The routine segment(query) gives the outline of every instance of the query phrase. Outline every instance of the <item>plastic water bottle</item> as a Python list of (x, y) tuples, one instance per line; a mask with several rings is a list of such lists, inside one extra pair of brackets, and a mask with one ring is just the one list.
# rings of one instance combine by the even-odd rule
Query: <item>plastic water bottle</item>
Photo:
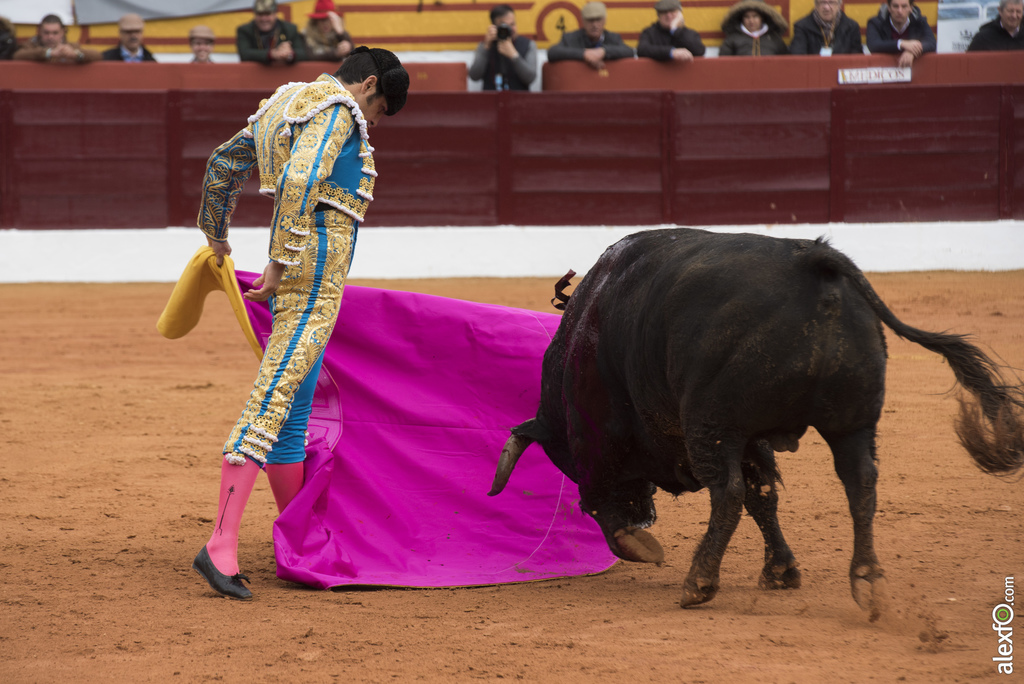
[(499, 73), (495, 75), (495, 90), (500, 91), (504, 89), (503, 84), (503, 75)]

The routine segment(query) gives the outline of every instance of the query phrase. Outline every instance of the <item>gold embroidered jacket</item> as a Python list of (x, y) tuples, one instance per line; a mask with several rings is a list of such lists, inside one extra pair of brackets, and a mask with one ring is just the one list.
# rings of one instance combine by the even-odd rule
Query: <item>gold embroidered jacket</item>
[(207, 164), (198, 225), (209, 238), (219, 241), (227, 240), (230, 219), (241, 190), (256, 164), (259, 170), (260, 193), (275, 198), (269, 256), (271, 260), (290, 265), (298, 264), (297, 254), (305, 250), (316, 203), (325, 203), (344, 213), (356, 225), (363, 219), (372, 195), (376, 174), (367, 132), (367, 124), (351, 94), (331, 75), (325, 74), (312, 83), (290, 83), (279, 88), (249, 119), (249, 125), (213, 152)]

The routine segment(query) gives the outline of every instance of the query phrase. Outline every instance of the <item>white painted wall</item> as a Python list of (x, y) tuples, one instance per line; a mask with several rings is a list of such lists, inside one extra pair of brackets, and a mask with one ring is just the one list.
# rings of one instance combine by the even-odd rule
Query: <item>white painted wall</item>
[[(360, 230), (351, 278), (532, 277), (562, 276), (570, 267), (582, 276), (608, 245), (645, 227), (442, 227), (374, 228)], [(0, 230), (0, 282), (175, 282), (190, 257), (206, 240), (196, 227), (135, 230)], [(722, 232), (748, 232), (781, 237), (812, 239), (823, 235), (867, 271), (982, 270), (994, 271), (1024, 269), (1024, 221), (974, 222), (715, 226), (707, 229)], [(269, 235), (267, 228), (232, 228), (230, 240), (237, 269), (260, 272), (265, 264)]]

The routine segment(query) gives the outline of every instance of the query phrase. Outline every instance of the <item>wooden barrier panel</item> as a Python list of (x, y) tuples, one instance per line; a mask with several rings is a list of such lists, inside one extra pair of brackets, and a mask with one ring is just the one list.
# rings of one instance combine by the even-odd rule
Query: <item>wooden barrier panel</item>
[(5, 163), (10, 166), (9, 190), (1, 200), (13, 214), (13, 226), (24, 228), (52, 228), (151, 227), (167, 225), (167, 92), (68, 92), (60, 94), (26, 91), (12, 93), (11, 135), (5, 137)]
[[(225, 64), (180, 64), (100, 62), (81, 65), (60, 65), (6, 60), (0, 72), (0, 89), (19, 90), (211, 90), (220, 91), (257, 90), (270, 93), (283, 83), (314, 80), (323, 73), (333, 73), (339, 66), (333, 62), (300, 62), (290, 66), (269, 66), (250, 62)], [(453, 92), (466, 91), (467, 68), (465, 63), (406, 63), (410, 78), (410, 90), (414, 92)]]
[(839, 220), (866, 221), (993, 220), (999, 218), (1000, 89), (980, 86), (951, 89), (909, 88), (899, 90), (854, 88), (834, 91), (833, 124), (843, 152), (832, 179), (834, 187), (842, 187), (832, 214)]
[(689, 93), (676, 95), (672, 151), (673, 222), (700, 225), (720, 223), (823, 223), (829, 221), (829, 90), (777, 91), (753, 93)]
[[(413, 93), (400, 116), (386, 117), (370, 132), (379, 176), (365, 227), (405, 225), (602, 225), (790, 223), (845, 221), (984, 220), (1024, 217), (1024, 86), (875, 87), (737, 92)], [(215, 147), (238, 132), (267, 90), (235, 90), (229, 98), (210, 90), (158, 91), (0, 91), (0, 228), (145, 228), (195, 224), (205, 163)], [(254, 177), (243, 190), (233, 225), (269, 225), (273, 203), (258, 195)]]
[(662, 93), (624, 94), (620, 93), (556, 94), (503, 93), (507, 112), (499, 125), (509, 153), (502, 160), (508, 164), (500, 189), (502, 224), (600, 224), (617, 225), (660, 223), (663, 219), (662, 196), (663, 116)]
[(1024, 87), (1008, 87), (1003, 89), (1000, 123), (1000, 148), (1002, 155), (1000, 162), (1000, 218), (1024, 219)]
[(398, 116), (385, 118), (371, 133), (376, 168), (379, 174), (374, 187), (375, 200), (368, 211), (366, 225), (492, 225), (499, 222), (497, 203), (499, 155), (496, 94), (468, 93), (424, 94), (411, 95), (406, 106)]
[[(630, 59), (608, 62), (605, 70), (599, 72), (580, 62), (545, 63), (542, 69), (544, 90), (561, 92), (658, 90), (693, 91), (749, 91), (809, 89), (827, 89), (838, 87), (838, 69), (896, 66), (896, 58), (891, 55), (836, 55), (829, 58), (809, 56), (699, 58), (688, 64), (658, 62), (646, 58)], [(912, 72), (912, 85), (1024, 84), (1024, 60), (1019, 52), (989, 52), (964, 54), (928, 54), (915, 62)], [(887, 87), (900, 88), (907, 84), (893, 84)]]

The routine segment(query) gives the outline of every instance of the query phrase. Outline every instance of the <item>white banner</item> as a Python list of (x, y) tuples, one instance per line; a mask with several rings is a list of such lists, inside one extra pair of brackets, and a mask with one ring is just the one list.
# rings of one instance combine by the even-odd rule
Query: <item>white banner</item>
[(172, 3), (165, 0), (75, 0), (75, 10), (78, 23), (84, 25), (117, 22), (122, 15), (129, 13), (137, 13), (145, 19), (155, 19), (192, 16), (249, 9), (253, 6), (253, 0), (176, 0)]
[(6, 17), (15, 24), (28, 24), (37, 25), (44, 16), (51, 14), (59, 15), (66, 26), (74, 24), (74, 18), (71, 0), (0, 0), (0, 16)]
[(939, 0), (936, 27), (938, 53), (962, 53), (966, 51), (973, 37), (981, 25), (997, 18), (998, 0)]

